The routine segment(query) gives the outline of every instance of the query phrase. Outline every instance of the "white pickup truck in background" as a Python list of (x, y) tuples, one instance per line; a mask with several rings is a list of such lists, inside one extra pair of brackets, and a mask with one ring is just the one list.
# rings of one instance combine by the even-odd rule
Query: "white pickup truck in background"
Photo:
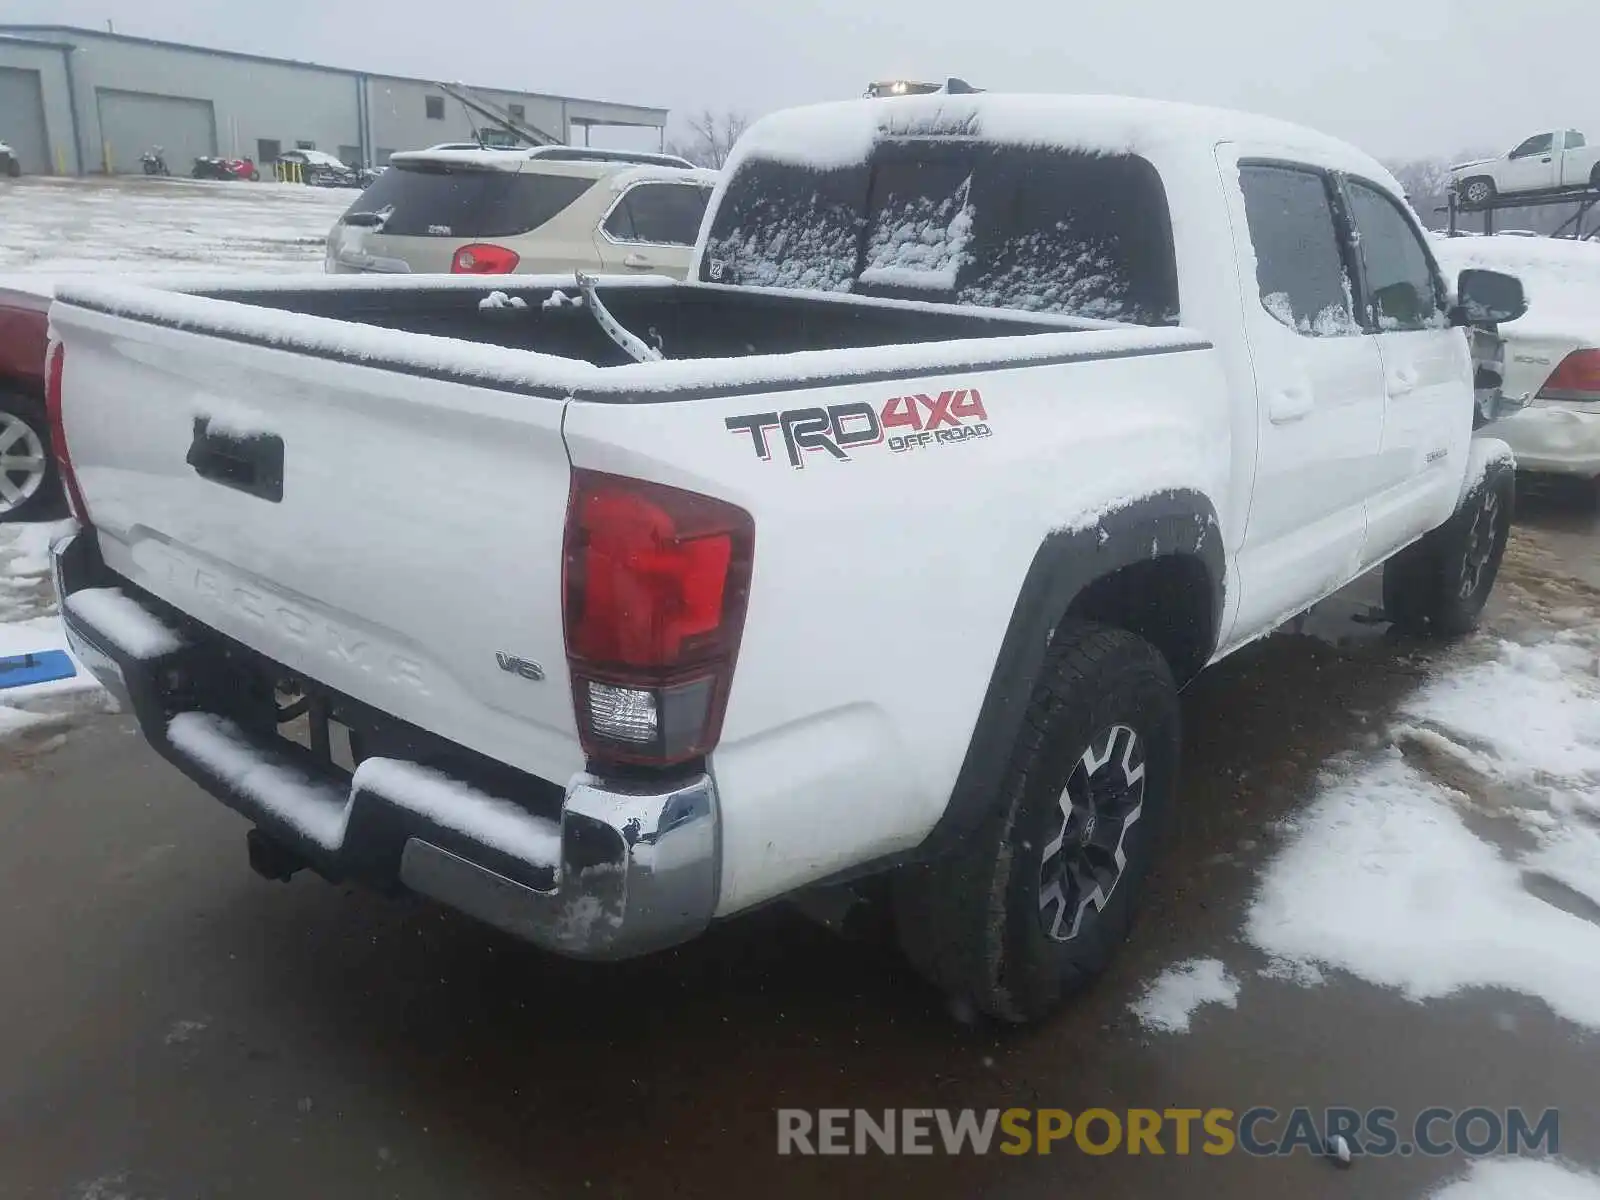
[(1600, 190), (1600, 145), (1589, 146), (1584, 135), (1576, 130), (1559, 130), (1532, 135), (1502, 157), (1452, 165), (1450, 169), (1451, 183), (1465, 209), (1481, 207), (1500, 197), (1511, 195), (1562, 192), (1589, 189)]
[(1521, 313), (1518, 282), (1484, 270), (1445, 280), (1394, 180), (1365, 154), (1300, 128), (1237, 114), (1118, 99), (983, 95), (868, 100), (776, 114), (743, 137), (711, 202), (690, 281), (496, 279), (342, 277), (158, 289), (90, 283), (63, 286), (53, 309), (48, 395), (63, 475), (81, 529), (54, 547), (65, 620), (75, 652), (128, 700), (150, 742), (179, 769), (250, 819), (251, 864), (272, 878), (299, 870), (418, 891), (570, 956), (619, 957), (661, 948), (776, 897), (887, 878), (902, 947), (931, 981), (1003, 1019), (1034, 1020), (1104, 965), (1125, 935), (1178, 783), (1179, 686), (1379, 563), (1391, 620), (1443, 636), (1471, 628), (1492, 587), (1509, 527), (1511, 463), (1473, 435), (1473, 374), (1463, 325)]

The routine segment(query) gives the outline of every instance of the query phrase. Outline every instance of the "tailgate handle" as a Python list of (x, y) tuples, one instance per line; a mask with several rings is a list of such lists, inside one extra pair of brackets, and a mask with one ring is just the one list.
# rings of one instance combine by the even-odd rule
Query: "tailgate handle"
[(195, 416), (193, 428), (193, 439), (185, 460), (200, 477), (230, 488), (276, 503), (282, 501), (284, 449), (282, 437), (265, 431), (247, 432), (211, 428), (211, 417)]

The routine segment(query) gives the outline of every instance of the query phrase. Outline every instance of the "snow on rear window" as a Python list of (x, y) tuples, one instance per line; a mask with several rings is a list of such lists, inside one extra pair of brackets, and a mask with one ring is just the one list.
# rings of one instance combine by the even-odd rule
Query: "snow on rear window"
[(865, 265), (858, 278), (861, 283), (918, 289), (955, 290), (959, 270), (972, 257), (968, 251), (973, 232), (972, 177), (969, 173), (949, 196), (891, 193), (869, 229)]
[(994, 145), (954, 139), (948, 142), (883, 143), (865, 165), (823, 170), (750, 158), (738, 167), (711, 222), (702, 277), (707, 282), (849, 291), (1152, 325), (1177, 323), (1178, 297), (1169, 212), (1159, 175), (1146, 160), (1132, 155)]
[(825, 171), (753, 161), (741, 173), (741, 186), (730, 190), (718, 208), (704, 258), (706, 281), (832, 292), (849, 292), (855, 271), (861, 206), (865, 199), (864, 174), (860, 169)]

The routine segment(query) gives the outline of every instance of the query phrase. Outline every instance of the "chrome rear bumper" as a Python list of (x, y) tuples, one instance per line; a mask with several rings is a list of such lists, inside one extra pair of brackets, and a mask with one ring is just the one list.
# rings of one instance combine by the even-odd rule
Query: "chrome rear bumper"
[[(688, 940), (706, 928), (716, 907), (719, 872), (718, 804), (714, 782), (706, 773), (659, 785), (637, 785), (580, 773), (569, 780), (557, 814), (539, 815), (528, 798), (549, 786), (528, 776), (524, 795), (514, 787), (491, 794), (418, 763), (385, 757), (381, 771), (362, 766), (351, 776), (312, 758), (306, 748), (192, 700), (217, 690), (194, 686), (197, 676), (220, 666), (220, 636), (193, 622), (174, 623), (100, 564), (91, 533), (81, 531), (56, 540), (52, 561), (68, 643), (87, 668), (131, 709), (152, 746), (194, 781), (253, 822), (278, 849), (331, 879), (351, 878), (383, 888), (398, 884), (553, 951), (577, 958), (628, 958)], [(94, 624), (69, 597), (87, 588), (119, 588), (128, 605), (117, 620)], [(134, 653), (140, 615), (172, 636), (168, 648), (152, 657)]]

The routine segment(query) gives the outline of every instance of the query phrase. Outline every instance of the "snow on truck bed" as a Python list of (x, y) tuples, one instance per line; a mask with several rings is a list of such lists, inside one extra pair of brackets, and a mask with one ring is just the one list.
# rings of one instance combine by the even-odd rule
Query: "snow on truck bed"
[[(135, 284), (75, 280), (58, 288), (58, 303), (76, 304), (122, 317), (334, 357), (348, 361), (452, 375), (482, 384), (526, 391), (556, 390), (599, 397), (618, 397), (685, 388), (780, 386), (852, 372), (941, 371), (1000, 360), (1019, 366), (1041, 360), (1057, 361), (1169, 349), (1202, 349), (1207, 343), (1191, 329), (1126, 326), (1086, 329), (1035, 314), (994, 312), (1038, 321), (1040, 334), (714, 359), (672, 360), (605, 367), (547, 354), (359, 324)], [(369, 292), (442, 286), (472, 291), (472, 282), (430, 279), (413, 281), (367, 280), (356, 285)], [(320, 285), (335, 290), (352, 278), (346, 275)], [(554, 284), (556, 277), (527, 277), (534, 286)], [(228, 285), (235, 293), (246, 286), (236, 279)], [(487, 296), (492, 289), (479, 280), (475, 286)]]

